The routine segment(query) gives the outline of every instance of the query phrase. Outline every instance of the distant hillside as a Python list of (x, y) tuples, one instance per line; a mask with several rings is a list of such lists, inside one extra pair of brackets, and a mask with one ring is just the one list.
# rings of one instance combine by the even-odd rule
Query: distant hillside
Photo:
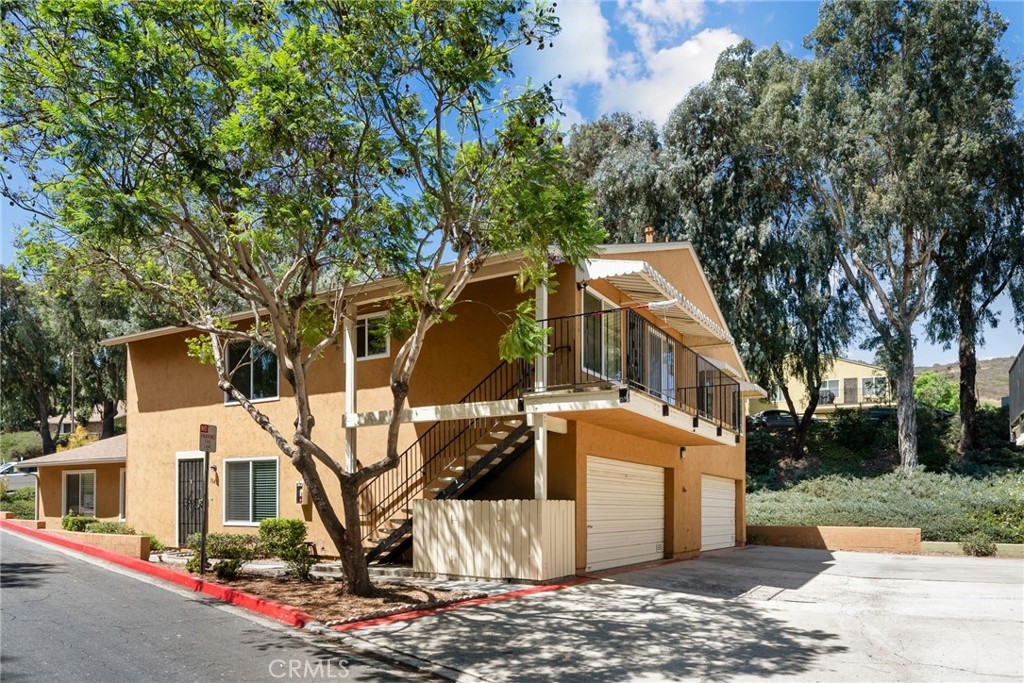
[[(980, 400), (999, 407), (1001, 398), (1008, 395), (1009, 389), (1008, 371), (1015, 358), (1009, 357), (979, 360), (977, 370), (977, 387)], [(955, 382), (959, 382), (959, 366), (957, 362), (946, 364), (936, 364), (930, 367), (916, 367), (916, 375), (929, 371), (945, 376)]]

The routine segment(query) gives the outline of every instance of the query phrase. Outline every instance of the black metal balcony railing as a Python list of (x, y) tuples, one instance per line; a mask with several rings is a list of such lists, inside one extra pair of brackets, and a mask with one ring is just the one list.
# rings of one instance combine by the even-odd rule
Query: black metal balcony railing
[(741, 431), (741, 397), (739, 383), (707, 359), (671, 337), (633, 309), (622, 308), (548, 319), (541, 323), (549, 328), (546, 389), (624, 384), (675, 407), (737, 433)]

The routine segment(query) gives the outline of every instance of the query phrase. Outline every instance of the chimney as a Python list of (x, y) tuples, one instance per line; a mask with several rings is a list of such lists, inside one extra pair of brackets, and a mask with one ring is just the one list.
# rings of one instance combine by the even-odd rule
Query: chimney
[(651, 226), (649, 226), (644, 229), (644, 239), (645, 243), (654, 243), (654, 228)]

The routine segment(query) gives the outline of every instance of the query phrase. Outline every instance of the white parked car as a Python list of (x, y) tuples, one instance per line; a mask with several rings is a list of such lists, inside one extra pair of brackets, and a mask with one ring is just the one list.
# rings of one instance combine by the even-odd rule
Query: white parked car
[[(6, 490), (11, 491), (36, 486), (36, 478), (31, 474), (16, 470), (15, 466), (19, 463), (9, 462), (0, 465), (0, 476), (5, 486)], [(36, 469), (32, 468), (33, 472)]]

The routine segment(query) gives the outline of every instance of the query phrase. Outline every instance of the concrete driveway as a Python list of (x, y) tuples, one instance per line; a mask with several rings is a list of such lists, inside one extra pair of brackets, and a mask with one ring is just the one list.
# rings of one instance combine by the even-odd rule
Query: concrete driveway
[(1024, 560), (1009, 559), (925, 557), (758, 547), (712, 552), (697, 559), (606, 576), (568, 589), (520, 597), (349, 633), (378, 649), (388, 649), (438, 665), (455, 679), (495, 681), (585, 681), (589, 683), (640, 681), (779, 679), (830, 681), (879, 681), (1022, 680), (1024, 668)]

